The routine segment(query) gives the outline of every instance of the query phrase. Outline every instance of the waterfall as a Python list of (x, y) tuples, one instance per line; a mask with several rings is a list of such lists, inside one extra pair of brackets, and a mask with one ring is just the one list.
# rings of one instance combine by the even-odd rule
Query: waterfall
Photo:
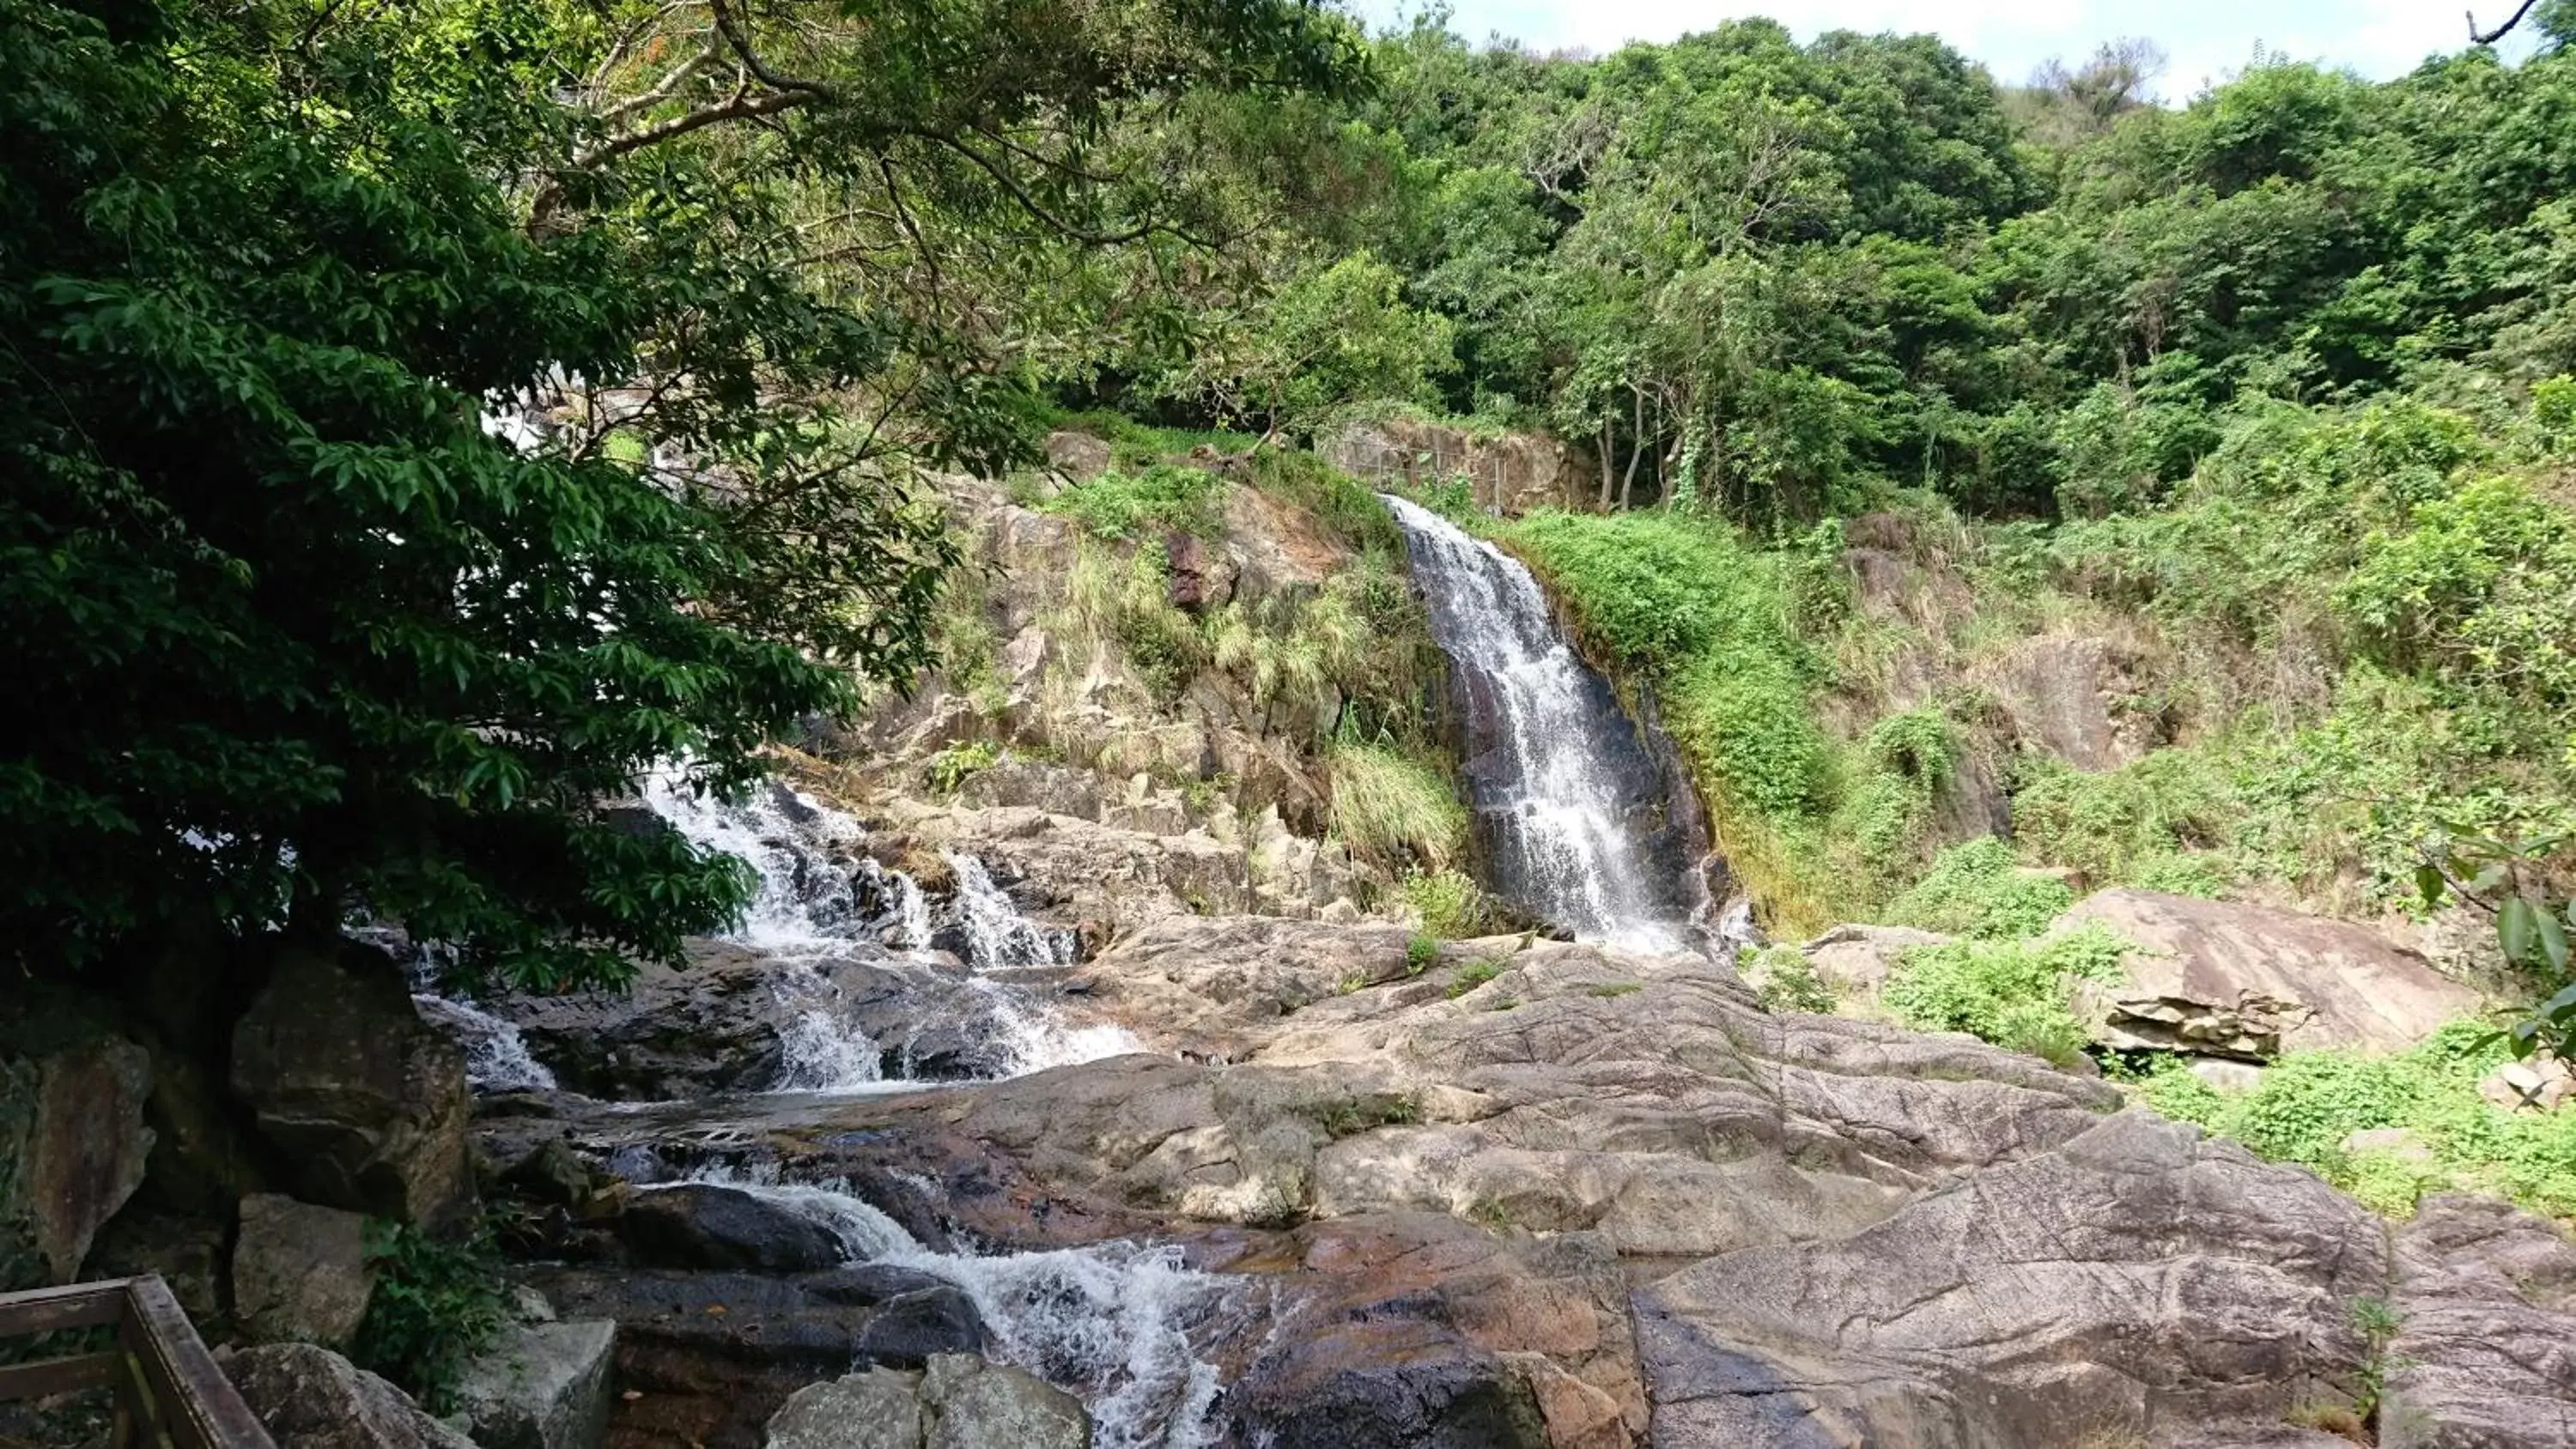
[(934, 1253), (878, 1208), (852, 1195), (840, 1184), (780, 1184), (773, 1172), (751, 1174), (716, 1166), (693, 1173), (686, 1180), (731, 1187), (786, 1208), (832, 1232), (850, 1261), (888, 1264), (920, 1271), (956, 1286), (972, 1300), (995, 1341), (995, 1355), (1087, 1399), (1099, 1449), (1200, 1449), (1216, 1441), (1216, 1428), (1207, 1422), (1220, 1388), (1216, 1367), (1201, 1357), (1192, 1330), (1211, 1336), (1248, 1284), (1187, 1267), (1178, 1249), (1118, 1241), (1071, 1249), (982, 1256)]
[(969, 963), (977, 969), (1062, 965), (1073, 961), (1073, 943), (1070, 933), (1047, 931), (1028, 919), (999, 887), (980, 858), (961, 852), (950, 852), (945, 855), (957, 882), (956, 901), (959, 919), (967, 938)]
[(1640, 951), (1689, 950), (1689, 931), (1679, 901), (1681, 871), (1652, 859), (1644, 844), (1664, 799), (1660, 776), (1606, 683), (1583, 664), (1558, 634), (1543, 593), (1526, 568), (1503, 552), (1407, 500), (1382, 494), (1406, 537), (1411, 569), (1466, 710), (1470, 790), (1487, 839), (1496, 893), (1592, 941)]
[(729, 936), (742, 944), (781, 954), (820, 954), (847, 948), (863, 928), (852, 870), (831, 858), (864, 836), (857, 822), (780, 785), (771, 783), (735, 804), (692, 792), (675, 771), (659, 771), (645, 779), (642, 794), (650, 809), (698, 845), (738, 857), (753, 866), (760, 883), (741, 923)]

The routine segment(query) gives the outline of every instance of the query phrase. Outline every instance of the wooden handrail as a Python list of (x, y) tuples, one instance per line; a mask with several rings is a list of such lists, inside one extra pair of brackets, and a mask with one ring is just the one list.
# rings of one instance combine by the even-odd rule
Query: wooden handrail
[(0, 1295), (0, 1339), (112, 1324), (116, 1330), (116, 1348), (0, 1368), (0, 1403), (104, 1385), (112, 1390), (117, 1407), (110, 1449), (276, 1449), (271, 1439), (212, 1358), (165, 1283), (157, 1274)]

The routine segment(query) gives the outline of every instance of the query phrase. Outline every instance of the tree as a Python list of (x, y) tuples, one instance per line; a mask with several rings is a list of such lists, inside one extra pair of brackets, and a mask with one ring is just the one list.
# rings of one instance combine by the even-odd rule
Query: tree
[[(946, 544), (870, 449), (871, 423), (955, 408), (948, 424), (920, 429), (929, 456), (976, 457), (1025, 391), (966, 359), (922, 315), (833, 294), (793, 251), (796, 169), (758, 146), (810, 155), (842, 139), (912, 131), (1021, 206), (1078, 231), (1083, 103), (1185, 85), (1185, 64), (1085, 70), (1091, 51), (1022, 72), (976, 6), (899, 7), (896, 54), (989, 61), (980, 93), (935, 67), (855, 74), (789, 71), (745, 11), (697, 11), (720, 31), (737, 113), (708, 118), (690, 70), (658, 97), (586, 111), (561, 104), (559, 66), (596, 11), (465, 0), (363, 7), (285, 0), (215, 8), (180, 0), (0, 0), (0, 441), (11, 483), (0, 503), (0, 666), (43, 698), (0, 728), (0, 925), (22, 970), (61, 971), (146, 948), (159, 936), (328, 935), (362, 912), (462, 946), (471, 965), (534, 984), (608, 980), (722, 922), (746, 896), (743, 868), (666, 832), (625, 830), (598, 805), (654, 762), (685, 758), (697, 782), (729, 789), (757, 776), (762, 742), (851, 698), (851, 674), (909, 675)], [(1175, 0), (1145, 7), (1235, 77), (1318, 52), (1307, 12), (1258, 0)], [(995, 116), (1066, 127), (1049, 192), (994, 173), (1027, 142)], [(833, 33), (802, 29), (814, 61), (850, 61)]]

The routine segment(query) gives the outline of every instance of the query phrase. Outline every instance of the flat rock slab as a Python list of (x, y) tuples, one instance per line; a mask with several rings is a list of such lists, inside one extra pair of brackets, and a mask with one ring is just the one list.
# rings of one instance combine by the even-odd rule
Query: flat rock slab
[(2361, 926), (2262, 906), (2212, 901), (2125, 888), (2097, 892), (2059, 918), (2056, 930), (2096, 922), (2145, 950), (2129, 952), (2126, 982), (2097, 992), (2097, 1012), (2108, 1019), (2103, 1038), (2117, 1045), (2263, 1054), (2259, 1039), (2269, 1037), (2277, 1051), (2346, 1046), (2393, 1052), (2415, 1045), (2445, 1023), (2476, 1013), (2481, 1004), (2477, 993), (2436, 973), (2424, 958)]
[(467, 1367), (457, 1387), (457, 1402), (480, 1449), (596, 1449), (604, 1442), (610, 1409), (616, 1324), (606, 1319), (525, 1324), (512, 1327)]

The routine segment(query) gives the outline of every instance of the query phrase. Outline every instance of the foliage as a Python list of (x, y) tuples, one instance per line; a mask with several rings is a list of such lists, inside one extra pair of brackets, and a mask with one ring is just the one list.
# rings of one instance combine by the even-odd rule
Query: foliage
[(1438, 961), (1440, 953), (1440, 939), (1427, 930), (1420, 930), (1412, 934), (1407, 940), (1405, 958), (1407, 976), (1418, 976)]
[(1331, 790), (1331, 821), (1335, 835), (1355, 851), (1386, 861), (1421, 861), (1438, 880), (1451, 874), (1446, 869), (1464, 847), (1468, 816), (1443, 773), (1412, 756), (1387, 746), (1336, 743), (1326, 758)]
[(464, 1365), (509, 1322), (509, 1296), (490, 1242), (481, 1235), (461, 1242), (445, 1242), (413, 1227), (371, 1219), (367, 1226), (367, 1258), (376, 1276), (367, 1311), (351, 1351), (354, 1362), (395, 1382), (437, 1413), (451, 1412), (453, 1393)]
[(1114, 469), (1069, 486), (1040, 506), (1044, 511), (1072, 518), (1095, 537), (1124, 541), (1152, 533), (1176, 532), (1211, 538), (1220, 531), (1220, 507), (1226, 483), (1219, 475), (1198, 468), (1157, 462), (1132, 475)]
[(1920, 881), (1886, 908), (1885, 917), (1890, 922), (1987, 940), (2016, 940), (2036, 936), (2074, 903), (2074, 893), (2062, 880), (2022, 870), (2010, 846), (1989, 836), (1945, 849)]
[(925, 775), (933, 790), (944, 795), (954, 795), (968, 778), (998, 763), (1002, 757), (999, 746), (988, 740), (974, 740), (951, 744), (934, 753), (925, 764)]
[[(1448, 990), (1448, 996), (1453, 999), (1463, 996), (1496, 978), (1505, 967), (1506, 962), (1491, 958), (1482, 958), (1465, 964), (1457, 971)], [(1498, 1005), (1495, 1009), (1510, 1009)]]
[[(2492, 1191), (2549, 1216), (2576, 1215), (2576, 1116), (2495, 1107), (2477, 1094), (2480, 1078), (2513, 1058), (2512, 1048), (2481, 1023), (2462, 1022), (2449, 1025), (2413, 1049), (2384, 1058), (2331, 1049), (2291, 1053), (2270, 1064), (2257, 1088), (2237, 1094), (2209, 1087), (2175, 1061), (2149, 1077), (2140, 1092), (2162, 1114), (2235, 1138), (2264, 1156), (2308, 1166), (2383, 1211), (2405, 1217), (2426, 1193), (2449, 1190)], [(2421, 1165), (2389, 1152), (2349, 1152), (2343, 1144), (2356, 1132), (2403, 1129), (2431, 1158)]]
[(1906, 1024), (1927, 1030), (1966, 1031), (2011, 1050), (2029, 1052), (2065, 1066), (2081, 1055), (2089, 1035), (2070, 1004), (2070, 989), (2078, 980), (2117, 981), (2126, 944), (2094, 922), (2083, 928), (2036, 941), (1968, 941), (1912, 948), (1903, 953), (1881, 994), (1881, 1001)]
[(1777, 945), (1750, 949), (1738, 964), (1744, 977), (1755, 984), (1760, 1003), (1771, 1011), (1790, 1011), (1822, 1014), (1831, 1012), (1838, 1002), (1830, 986), (1821, 979), (1802, 951), (1794, 947)]
[(1465, 939), (1487, 934), (1493, 923), (1493, 904), (1471, 876), (1457, 869), (1408, 872), (1399, 885), (1402, 896), (1420, 917), (1425, 932), (1438, 939)]

